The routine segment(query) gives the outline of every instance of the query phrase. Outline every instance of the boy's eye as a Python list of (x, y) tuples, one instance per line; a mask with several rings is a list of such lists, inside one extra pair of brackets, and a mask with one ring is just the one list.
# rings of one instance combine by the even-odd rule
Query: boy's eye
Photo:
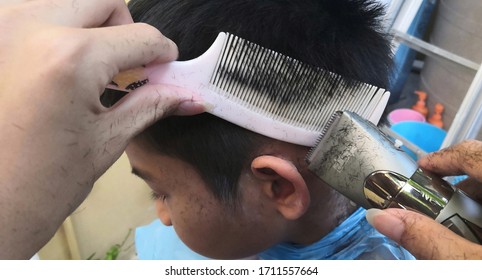
[(165, 200), (167, 196), (166, 195), (162, 195), (157, 193), (153, 191), (151, 191), (151, 197), (153, 200), (157, 200), (159, 199), (163, 201)]

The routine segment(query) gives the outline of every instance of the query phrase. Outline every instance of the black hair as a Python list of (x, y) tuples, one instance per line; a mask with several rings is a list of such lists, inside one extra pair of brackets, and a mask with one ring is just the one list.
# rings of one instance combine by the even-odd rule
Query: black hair
[(129, 7), (134, 20), (148, 23), (156, 27), (165, 35), (173, 40), (178, 45), (180, 52), (179, 60), (188, 60), (200, 56), (213, 42), (220, 31), (229, 32), (250, 41), (305, 62), (339, 74), (347, 78), (351, 78), (384, 88), (388, 86), (388, 71), (391, 66), (390, 45), (381, 25), (384, 7), (375, 0), (257, 0), (177, 0), (134, 0), (129, 2)]
[[(384, 8), (377, 1), (365, 0), (193, 0), (131, 0), (128, 5), (135, 22), (144, 22), (155, 26), (166, 36), (172, 39), (179, 47), (179, 60), (188, 60), (197, 57), (207, 50), (214, 41), (219, 32), (227, 32), (301, 61), (339, 74), (347, 78), (361, 81), (384, 88), (388, 86), (389, 69), (391, 65), (390, 42), (381, 25)], [(158, 122), (142, 133), (151, 139), (161, 153), (179, 158), (191, 164), (199, 173), (216, 197), (223, 201), (235, 201), (238, 190), (238, 180), (242, 170), (247, 167), (262, 145), (268, 143), (266, 138), (211, 115), (206, 113), (190, 117), (169, 117)]]

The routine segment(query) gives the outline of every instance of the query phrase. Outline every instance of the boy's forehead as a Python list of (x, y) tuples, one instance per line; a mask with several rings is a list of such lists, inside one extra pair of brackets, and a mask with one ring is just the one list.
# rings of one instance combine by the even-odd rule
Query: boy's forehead
[(158, 182), (162, 179), (166, 179), (173, 175), (172, 171), (185, 170), (182, 164), (178, 163), (178, 160), (171, 157), (161, 155), (160, 153), (156, 151), (148, 141), (137, 140), (130, 143), (125, 151), (127, 155), (132, 168), (132, 173), (137, 176), (148, 182)]
[(144, 179), (152, 179), (152, 174), (149, 174), (148, 170), (150, 170), (152, 166), (155, 166), (155, 163), (159, 154), (155, 149), (150, 141), (144, 136), (139, 135), (131, 140), (125, 150), (127, 156), (132, 167), (132, 173)]

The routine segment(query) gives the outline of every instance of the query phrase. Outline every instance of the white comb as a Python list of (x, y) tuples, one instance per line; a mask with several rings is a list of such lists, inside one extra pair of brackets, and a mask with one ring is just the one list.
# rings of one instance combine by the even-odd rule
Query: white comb
[(176, 61), (146, 68), (145, 72), (150, 84), (169, 84), (185, 88), (198, 93), (203, 100), (213, 105), (208, 112), (223, 119), (247, 129), (274, 139), (306, 146), (314, 146), (324, 127), (335, 111), (352, 111), (376, 124), (378, 123), (388, 101), (389, 91), (365, 83), (347, 80), (336, 74), (304, 63), (233, 35), (221, 32), (208, 50), (197, 58), (187, 61)]

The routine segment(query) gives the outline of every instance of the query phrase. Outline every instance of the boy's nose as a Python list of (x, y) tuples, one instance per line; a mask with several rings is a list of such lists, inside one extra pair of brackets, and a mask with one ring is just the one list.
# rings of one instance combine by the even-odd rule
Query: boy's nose
[(155, 205), (156, 205), (156, 209), (157, 215), (162, 223), (166, 226), (172, 226), (171, 217), (170, 219), (170, 214), (163, 200), (159, 199), (157, 199)]

